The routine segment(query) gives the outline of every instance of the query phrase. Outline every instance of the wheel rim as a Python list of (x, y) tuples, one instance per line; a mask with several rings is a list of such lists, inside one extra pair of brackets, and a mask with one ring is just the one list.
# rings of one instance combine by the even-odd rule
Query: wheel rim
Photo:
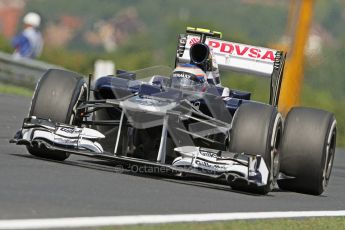
[(323, 189), (325, 189), (327, 187), (330, 177), (333, 165), (334, 158), (335, 154), (336, 142), (336, 122), (335, 120), (332, 124), (328, 137), (326, 151), (325, 164), (323, 169), (322, 182)]
[(279, 174), (280, 164), (280, 156), (279, 151), (281, 139), (282, 125), (282, 118), (280, 114), (278, 113), (277, 117), (276, 117), (274, 125), (273, 134), (271, 142), (271, 186), (273, 187), (275, 184)]

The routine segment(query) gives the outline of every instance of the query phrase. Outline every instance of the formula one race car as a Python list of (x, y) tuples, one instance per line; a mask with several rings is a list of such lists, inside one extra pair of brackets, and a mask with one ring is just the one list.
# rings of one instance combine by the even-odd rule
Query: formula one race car
[[(66, 70), (51, 69), (44, 74), (38, 83), (33, 98), (28, 118), (24, 119), (22, 127), (10, 142), (20, 145), (25, 145), (30, 153), (35, 156), (62, 161), (74, 154), (146, 168), (155, 168), (154, 172), (162, 172), (182, 177), (187, 176), (205, 177), (225, 181), (234, 189), (263, 194), (270, 192), (276, 183), (285, 190), (317, 195), (323, 192), (330, 178), (335, 153), (336, 137), (336, 121), (333, 114), (318, 109), (295, 107), (283, 118), (277, 109), (286, 53), (271, 49), (240, 44), (221, 40), (221, 33), (204, 29), (188, 28), (185, 34), (179, 35), (175, 69), (159, 66), (136, 71), (117, 71), (117, 76), (105, 76), (98, 79), (92, 88), (85, 81), (83, 76)], [(268, 104), (251, 101), (251, 93), (220, 86), (219, 70), (232, 70), (270, 77), (270, 100)]]

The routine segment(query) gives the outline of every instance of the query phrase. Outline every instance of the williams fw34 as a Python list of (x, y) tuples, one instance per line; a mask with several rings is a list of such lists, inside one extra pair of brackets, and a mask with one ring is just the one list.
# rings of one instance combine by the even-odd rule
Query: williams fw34
[[(10, 142), (20, 145), (26, 145), (28, 152), (34, 156), (61, 161), (65, 160), (72, 154), (108, 161), (117, 162), (124, 167), (135, 168), (143, 167), (145, 172), (156, 172), (183, 177), (209, 178), (227, 183), (232, 189), (261, 194), (266, 194), (279, 185), (280, 189), (315, 195), (319, 195), (323, 193), (330, 179), (335, 152), (336, 140), (336, 120), (332, 113), (318, 109), (299, 107), (292, 108), (286, 116), (281, 115), (277, 110), (286, 54), (281, 51), (221, 40), (221, 32), (188, 27), (185, 33), (179, 35), (174, 68), (163, 66), (157, 66), (135, 71), (118, 70), (115, 76), (106, 76), (99, 78), (92, 84), (79, 74), (64, 70), (50, 69), (41, 78), (35, 90), (28, 116), (24, 120), (21, 128)], [(265, 77), (269, 80), (270, 97), (267, 104), (251, 100), (251, 93), (226, 87), (221, 85), (222, 76), (220, 71), (233, 71)]]

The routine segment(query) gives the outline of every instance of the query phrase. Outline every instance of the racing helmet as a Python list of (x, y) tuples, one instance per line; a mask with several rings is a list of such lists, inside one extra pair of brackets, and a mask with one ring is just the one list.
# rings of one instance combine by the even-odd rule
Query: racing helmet
[(197, 66), (192, 64), (183, 64), (179, 65), (175, 68), (171, 77), (171, 87), (174, 88), (186, 90), (197, 91), (201, 91), (201, 92), (205, 91), (207, 83), (207, 76), (205, 72)]

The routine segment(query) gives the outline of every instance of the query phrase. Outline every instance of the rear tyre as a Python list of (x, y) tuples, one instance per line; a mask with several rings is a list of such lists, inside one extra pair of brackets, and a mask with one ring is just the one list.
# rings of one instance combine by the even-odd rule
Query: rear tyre
[(279, 187), (286, 190), (315, 195), (319, 195), (323, 193), (329, 181), (333, 165), (336, 143), (336, 121), (333, 114), (325, 111), (316, 109), (298, 107), (300, 108), (294, 108), (288, 113), (283, 137), (281, 153), (281, 172), (289, 176), (296, 177), (293, 179), (278, 180)]
[(247, 184), (241, 185), (235, 183), (231, 185), (232, 188), (238, 190), (243, 190), (260, 194), (266, 194), (271, 191), (277, 179), (279, 172), (280, 161), (279, 154), (283, 125), (282, 124), (282, 117), (275, 107), (263, 104), (251, 104), (244, 104), (239, 107), (234, 116), (232, 123), (232, 127), (230, 135), (230, 151), (232, 152), (253, 154), (262, 156), (269, 170), (269, 177), (267, 185), (259, 187), (255, 186), (248, 186)]
[[(86, 99), (87, 91), (87, 86), (82, 76), (78, 74), (64, 70), (50, 69), (43, 75), (37, 85), (32, 101), (29, 113), (29, 116), (35, 116), (38, 118), (49, 119), (55, 122), (59, 122), (67, 124), (73, 124), (77, 125), (80, 121), (80, 117), (77, 113), (76, 108), (79, 101)], [(55, 160), (62, 161), (68, 158), (69, 154), (65, 152), (55, 151), (48, 151), (38, 147), (39, 146), (28, 146), (27, 148), (30, 154), (40, 157)]]

